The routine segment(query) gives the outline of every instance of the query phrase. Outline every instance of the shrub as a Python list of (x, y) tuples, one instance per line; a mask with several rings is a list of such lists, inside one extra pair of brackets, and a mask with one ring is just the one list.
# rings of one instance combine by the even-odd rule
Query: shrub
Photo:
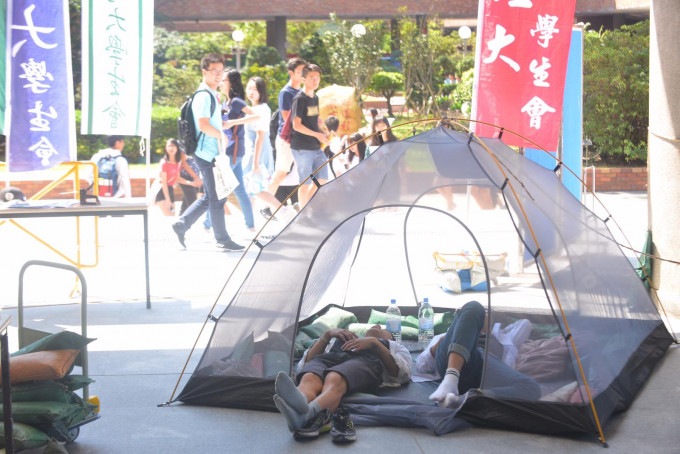
[(649, 83), (649, 20), (611, 31), (587, 31), (585, 38), (584, 55), (584, 136), (592, 141), (594, 150), (598, 151), (602, 160), (608, 164), (614, 164), (626, 162), (644, 163), (647, 156), (647, 142)]
[(251, 47), (248, 51), (245, 64), (247, 66), (255, 64), (262, 66), (277, 66), (282, 60), (276, 48), (263, 45), (257, 45)]
[(387, 102), (388, 113), (390, 117), (394, 117), (390, 100), (395, 94), (399, 90), (403, 89), (404, 83), (404, 79), (402, 74), (397, 72), (389, 72), (381, 71), (373, 75), (369, 89), (370, 90), (386, 98)]

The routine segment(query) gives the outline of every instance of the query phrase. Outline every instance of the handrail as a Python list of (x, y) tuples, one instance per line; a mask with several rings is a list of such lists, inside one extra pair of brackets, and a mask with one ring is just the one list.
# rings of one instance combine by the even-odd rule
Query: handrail
[[(20, 347), (24, 347), (21, 345), (24, 320), (23, 319), (23, 276), (28, 267), (35, 265), (61, 269), (74, 272), (77, 276), (82, 284), (81, 297), (81, 335), (86, 338), (87, 336), (87, 285), (84, 277), (81, 271), (77, 268), (71, 265), (39, 260), (28, 260), (22, 267), (19, 274), (18, 303), (17, 311), (18, 317), (18, 328)], [(88, 376), (87, 344), (83, 346), (82, 353), (82, 366), (83, 376)], [(83, 389), (83, 400), (88, 400), (89, 396), (89, 385), (85, 385)]]

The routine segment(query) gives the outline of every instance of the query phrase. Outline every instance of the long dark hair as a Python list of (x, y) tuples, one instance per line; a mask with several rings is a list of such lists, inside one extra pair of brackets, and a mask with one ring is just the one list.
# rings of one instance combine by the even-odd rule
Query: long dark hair
[(265, 81), (263, 78), (255, 76), (250, 78), (249, 80), (254, 82), (259, 95), (259, 104), (263, 104), (267, 103), (268, 99), (268, 95)]
[[(379, 123), (384, 123), (388, 129), (386, 130), (387, 138), (386, 142), (392, 142), (398, 140), (390, 128), (391, 126), (387, 118), (383, 115), (377, 115), (374, 120), (372, 124), (372, 133), (377, 133), (376, 125)], [(382, 144), (381, 139), (379, 136), (383, 133), (379, 133), (372, 137), (372, 145), (378, 145), (378, 146)]]
[[(172, 144), (176, 147), (177, 151), (175, 155), (175, 159), (174, 163), (178, 163), (181, 162), (181, 157), (183, 152), (178, 141), (179, 140), (173, 139), (175, 138), (170, 138), (166, 143), (168, 142)], [(164, 157), (167, 162), (172, 162), (168, 153), (164, 148)]]
[(243, 86), (240, 72), (233, 69), (227, 72), (227, 77), (229, 81), (230, 87), (228, 97), (230, 101), (235, 98), (245, 99), (245, 91)]
[(358, 132), (351, 135), (349, 139), (350, 146), (356, 144), (359, 158), (361, 162), (365, 159), (365, 155), (367, 146), (361, 133)]

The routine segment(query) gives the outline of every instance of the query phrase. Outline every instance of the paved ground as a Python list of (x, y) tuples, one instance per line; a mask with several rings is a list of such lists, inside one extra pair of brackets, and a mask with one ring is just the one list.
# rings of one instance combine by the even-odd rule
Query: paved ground
[[(145, 309), (140, 217), (109, 218), (100, 220), (99, 267), (84, 270), (89, 290), (89, 336), (98, 338), (91, 345), (89, 356), (90, 374), (96, 381), (89, 392), (101, 397), (102, 419), (82, 427), (80, 438), (67, 449), (72, 453), (109, 453), (316, 452), (329, 449), (348, 449), (354, 452), (386, 452), (423, 453), (472, 451), (483, 453), (601, 452), (601, 447), (592, 436), (554, 437), (478, 428), (436, 437), (424, 429), (360, 428), (358, 442), (346, 448), (334, 448), (328, 439), (302, 444), (293, 441), (280, 415), (273, 413), (177, 405), (161, 408), (156, 406), (170, 398), (192, 346), (210, 309), (239, 256), (214, 252), (210, 236), (197, 226), (189, 233), (189, 250), (180, 250), (169, 228), (169, 220), (153, 210), (151, 217), (152, 309)], [(680, 406), (680, 349), (674, 345), (629, 410), (613, 419), (605, 429), (611, 452), (642, 452), (677, 453), (680, 440), (675, 414)], [(74, 279), (64, 271), (34, 268), (26, 273), (27, 326), (52, 332), (63, 329), (79, 330), (79, 299), (67, 297), (74, 285)], [(62, 260), (13, 226), (3, 224), (0, 228), (0, 303), (3, 315), (12, 315), (16, 326), (16, 312), (18, 269), (29, 259)], [(598, 193), (635, 247), (641, 248), (646, 228), (646, 196), (642, 193)], [(49, 237), (73, 230), (74, 220), (54, 220), (21, 223)], [(192, 372), (210, 333), (206, 331), (198, 342), (199, 348), (188, 364), (187, 371)], [(76, 251), (73, 239), (63, 238), (57, 246)], [(81, 252), (84, 258), (93, 257), (84, 240)], [(16, 349), (16, 327), (9, 329), (12, 346)], [(249, 233), (235, 229), (236, 237), (244, 239)]]

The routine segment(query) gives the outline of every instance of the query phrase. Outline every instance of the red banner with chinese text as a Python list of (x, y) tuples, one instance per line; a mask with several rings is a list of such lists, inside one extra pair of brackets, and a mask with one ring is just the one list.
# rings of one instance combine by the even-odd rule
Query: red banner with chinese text
[[(549, 151), (557, 150), (561, 120), (564, 88), (575, 5), (575, 0), (481, 0), (478, 22), (475, 80), (473, 91), (472, 119), (500, 126), (524, 136)], [(498, 128), (476, 122), (474, 129), (476, 134), (483, 137), (499, 137)], [(505, 134), (502, 139), (509, 145), (531, 147), (535, 145), (512, 134)]]

